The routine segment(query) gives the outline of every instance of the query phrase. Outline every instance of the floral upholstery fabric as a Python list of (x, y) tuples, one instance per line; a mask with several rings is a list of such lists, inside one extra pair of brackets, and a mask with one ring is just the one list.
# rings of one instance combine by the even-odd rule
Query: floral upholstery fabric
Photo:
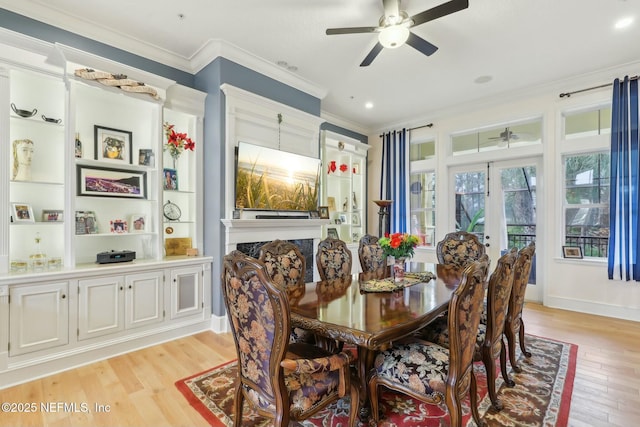
[[(237, 251), (224, 257), (223, 288), (224, 299), (238, 355), (239, 376), (241, 393), (234, 396), (241, 401), (244, 397), (264, 416), (275, 417), (276, 397), (279, 393), (288, 393), (290, 409), (286, 416), (298, 420), (306, 418), (317, 410), (342, 397), (347, 389), (351, 389), (351, 397), (357, 401), (357, 388), (351, 387), (349, 379), (349, 367), (352, 357), (349, 353), (334, 354), (316, 346), (300, 343), (289, 344), (287, 331), (290, 325), (290, 319), (288, 299), (285, 289), (271, 282), (264, 264)], [(284, 390), (280, 386), (279, 378), (283, 378)], [(237, 420), (242, 420), (241, 414), (235, 414)], [(356, 402), (353, 416), (354, 421), (357, 408)], [(236, 409), (242, 411), (241, 403)]]
[(488, 258), (484, 256), (481, 261), (471, 263), (463, 272), (461, 281), (454, 293), (449, 304), (448, 315), (452, 328), (449, 338), (450, 346), (448, 350), (444, 347), (418, 339), (408, 342), (397, 343), (376, 356), (369, 384), (372, 405), (371, 412), (376, 423), (379, 417), (378, 410), (377, 391), (379, 384), (396, 391), (407, 393), (409, 389), (412, 396), (428, 403), (440, 403), (445, 395), (452, 425), (460, 425), (462, 410), (461, 395), (470, 393), (472, 416), (479, 426), (480, 420), (477, 405), (477, 390), (472, 366), (484, 294), (484, 286), (487, 276)]
[(359, 246), (359, 258), (363, 272), (368, 272), (375, 271), (381, 268), (385, 268), (387, 265), (387, 257), (385, 256), (381, 247), (378, 243), (378, 237), (370, 235), (365, 235), (360, 239)]
[(338, 239), (327, 238), (319, 243), (316, 260), (318, 271), (322, 280), (329, 280), (339, 278), (343, 278), (351, 275), (352, 263), (352, 256), (351, 251), (347, 248), (346, 243)]
[(463, 267), (469, 264), (470, 262), (479, 260), (485, 253), (485, 247), (474, 234), (462, 231), (449, 233), (438, 243), (436, 249), (438, 262), (442, 264), (451, 264)]
[[(304, 277), (306, 265), (305, 260), (300, 251), (294, 243), (280, 240), (275, 240), (262, 246), (259, 258), (265, 265), (268, 275), (275, 284), (284, 287), (287, 291), (289, 298), (290, 305), (295, 305), (304, 297), (306, 289), (305, 288)], [(298, 327), (292, 329), (290, 337), (290, 342), (301, 342), (314, 343), (315, 339), (314, 334), (307, 330)]]
[(374, 362), (374, 368), (377, 376), (399, 384), (425, 396), (434, 401), (444, 400), (445, 386), (449, 368), (449, 350), (436, 344), (416, 342), (394, 346), (378, 354)]

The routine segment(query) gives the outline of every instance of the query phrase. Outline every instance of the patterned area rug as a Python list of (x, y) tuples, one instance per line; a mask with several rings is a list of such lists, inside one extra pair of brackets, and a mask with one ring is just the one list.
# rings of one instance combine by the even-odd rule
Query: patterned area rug
[[(492, 427), (502, 426), (525, 427), (543, 426), (547, 427), (567, 425), (575, 372), (577, 345), (526, 335), (527, 349), (532, 352), (532, 358), (524, 358), (518, 353), (522, 372), (518, 374), (511, 370), (510, 375), (517, 385), (512, 388), (505, 386), (498, 368), (497, 390), (504, 407), (500, 412), (492, 411), (486, 387), (486, 374), (482, 363), (476, 363), (474, 367), (477, 378), (481, 417)], [(175, 383), (178, 388), (197, 411), (214, 427), (233, 426), (233, 399), (235, 379), (237, 374), (237, 362), (233, 361)], [(381, 406), (386, 416), (379, 422), (379, 427), (432, 427), (449, 426), (449, 421), (446, 406), (427, 405), (403, 395), (383, 390), (381, 401)], [(346, 427), (348, 423), (349, 398), (347, 397), (333, 404), (310, 419), (294, 425), (308, 427)], [(271, 425), (269, 421), (256, 415), (245, 403), (245, 407), (242, 425), (248, 427), (265, 427)], [(463, 426), (474, 426), (469, 409), (469, 402), (467, 398), (463, 405)]]

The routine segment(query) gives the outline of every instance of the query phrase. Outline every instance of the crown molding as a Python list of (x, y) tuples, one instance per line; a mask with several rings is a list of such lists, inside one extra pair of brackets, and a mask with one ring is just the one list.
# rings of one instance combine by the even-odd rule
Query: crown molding
[(355, 122), (349, 121), (342, 118), (334, 115), (326, 111), (322, 110), (320, 116), (327, 122), (333, 125), (341, 127), (361, 134), (367, 136), (372, 132), (372, 129), (367, 128)]

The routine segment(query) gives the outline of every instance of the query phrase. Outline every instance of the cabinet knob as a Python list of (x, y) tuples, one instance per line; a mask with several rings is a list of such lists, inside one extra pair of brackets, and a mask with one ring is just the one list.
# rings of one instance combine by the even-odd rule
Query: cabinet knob
[(120, 290), (122, 291), (123, 290), (123, 286), (120, 286), (119, 289)]
[(66, 297), (65, 293), (64, 295), (63, 293), (61, 296), (62, 299), (65, 299)]
[(129, 285), (128, 288), (131, 289), (132, 289), (132, 285)]

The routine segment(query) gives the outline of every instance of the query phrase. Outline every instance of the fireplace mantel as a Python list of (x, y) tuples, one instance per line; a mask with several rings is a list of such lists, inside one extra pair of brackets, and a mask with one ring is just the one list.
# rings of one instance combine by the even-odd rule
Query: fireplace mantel
[(237, 243), (245, 243), (257, 241), (269, 241), (277, 239), (283, 240), (312, 238), (311, 239), (321, 239), (322, 225), (328, 224), (330, 220), (324, 219), (222, 219), (225, 229), (226, 252), (228, 253), (236, 248)]

